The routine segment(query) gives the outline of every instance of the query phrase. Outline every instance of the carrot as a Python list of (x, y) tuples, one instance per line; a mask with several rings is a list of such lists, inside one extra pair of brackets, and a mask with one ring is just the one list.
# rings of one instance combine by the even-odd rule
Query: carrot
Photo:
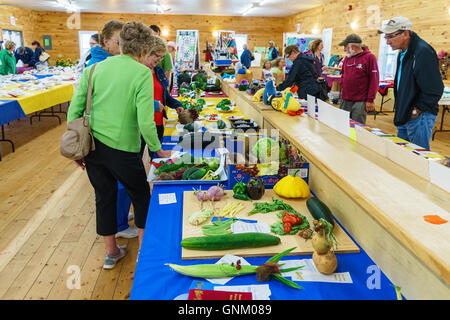
[(442, 224), (447, 223), (448, 221), (442, 218), (438, 215), (425, 215), (424, 218), (425, 221), (430, 223), (439, 225)]

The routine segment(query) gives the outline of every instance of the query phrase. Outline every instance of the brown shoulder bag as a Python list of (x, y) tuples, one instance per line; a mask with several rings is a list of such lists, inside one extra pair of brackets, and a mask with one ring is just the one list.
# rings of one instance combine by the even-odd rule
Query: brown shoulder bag
[(83, 116), (69, 122), (68, 127), (62, 138), (61, 142), (60, 151), (63, 156), (71, 160), (79, 160), (88, 155), (90, 151), (95, 151), (95, 146), (94, 139), (91, 131), (90, 122), (90, 113), (92, 93), (92, 77), (96, 64), (94, 64), (90, 71), (85, 112)]

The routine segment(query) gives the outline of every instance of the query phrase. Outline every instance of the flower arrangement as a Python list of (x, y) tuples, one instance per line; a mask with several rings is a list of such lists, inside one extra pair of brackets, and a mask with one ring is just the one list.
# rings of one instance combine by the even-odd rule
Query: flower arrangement
[(248, 81), (245, 79), (243, 79), (240, 84), (235, 84), (235, 88), (238, 88), (239, 91), (246, 91), (248, 89), (249, 85)]
[(57, 60), (56, 58), (56, 66), (66, 67), (70, 67), (76, 64), (75, 62), (72, 62), (71, 58), (65, 58), (67, 59), (62, 58), (58, 58)]

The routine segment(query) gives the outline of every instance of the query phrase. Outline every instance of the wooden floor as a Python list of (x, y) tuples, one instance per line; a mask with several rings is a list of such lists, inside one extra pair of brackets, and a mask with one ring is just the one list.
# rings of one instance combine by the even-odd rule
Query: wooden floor
[[(135, 269), (138, 244), (137, 239), (119, 239), (119, 244), (127, 244), (129, 252), (125, 258), (119, 262), (115, 269), (107, 271), (102, 269), (104, 253), (104, 245), (102, 239), (95, 234), (95, 208), (93, 190), (85, 173), (59, 154), (59, 141), (65, 129), (65, 121), (61, 126), (56, 119), (43, 118), (40, 122), (34, 121), (32, 127), (26, 119), (16, 121), (5, 127), (6, 136), (14, 140), (16, 144), (16, 152), (12, 153), (8, 143), (0, 143), (3, 159), (0, 163), (0, 299), (120, 299), (129, 299)], [(395, 134), (395, 128), (392, 123), (392, 114), (377, 116), (376, 121), (369, 115), (367, 124)], [(446, 133), (436, 135), (436, 140), (432, 142), (432, 150), (450, 156), (450, 135)], [(81, 288), (77, 289), (70, 285), (77, 269), (81, 270), (80, 277)]]

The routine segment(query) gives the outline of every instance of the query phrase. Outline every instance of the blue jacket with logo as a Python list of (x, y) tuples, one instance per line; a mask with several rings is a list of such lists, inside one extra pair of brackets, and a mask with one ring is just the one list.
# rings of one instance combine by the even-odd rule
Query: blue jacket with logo
[[(442, 77), (439, 68), (439, 63), (437, 55), (434, 49), (427, 43), (419, 37), (416, 33), (412, 32), (409, 46), (402, 63), (401, 76), (399, 85), (396, 74), (394, 84), (395, 108), (394, 123), (397, 126), (402, 125), (409, 121), (414, 107), (416, 107), (423, 112), (428, 112), (437, 115), (439, 110), (438, 103), (442, 96), (444, 88)], [(399, 54), (397, 66), (397, 73), (400, 65), (400, 56)]]

